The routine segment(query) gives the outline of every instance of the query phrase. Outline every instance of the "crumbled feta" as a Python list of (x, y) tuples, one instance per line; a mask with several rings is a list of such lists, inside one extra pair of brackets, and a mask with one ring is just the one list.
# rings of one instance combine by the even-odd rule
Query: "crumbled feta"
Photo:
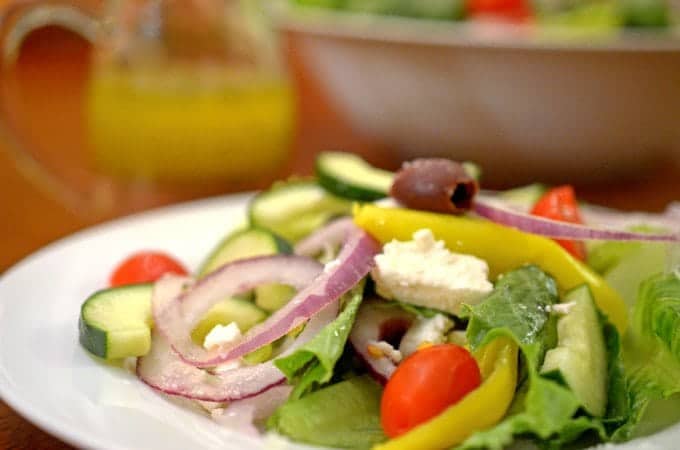
[(463, 303), (472, 305), (478, 303), (494, 289), (488, 278), (489, 269), (486, 262), (473, 256), (450, 252), (445, 246), (443, 241), (436, 241), (430, 229), (420, 229), (413, 234), (413, 240), (402, 242), (394, 240), (384, 246), (383, 252), (375, 257), (376, 265), (371, 274), (376, 284), (376, 290), (382, 297), (449, 312), (453, 314), (458, 314)]
[(554, 313), (560, 315), (565, 315), (569, 314), (571, 310), (577, 303), (572, 301), (568, 303), (562, 303), (551, 305), (546, 305), (546, 311), (550, 313)]
[(204, 340), (203, 347), (208, 350), (236, 341), (241, 337), (241, 332), (236, 322), (232, 322), (225, 326), (220, 324), (216, 325), (206, 336)]
[(402, 353), (398, 350), (394, 349), (392, 345), (385, 341), (378, 341), (372, 340), (368, 342), (368, 347), (367, 351), (369, 355), (377, 359), (385, 357), (391, 360), (393, 363), (398, 364), (402, 359)]
[(403, 336), (399, 345), (399, 349), (403, 356), (406, 357), (418, 350), (423, 345), (444, 343), (446, 340), (446, 334), (453, 326), (453, 321), (442, 314), (438, 314), (430, 318), (418, 317)]
[(340, 261), (337, 259), (333, 259), (324, 265), (324, 273), (328, 273), (336, 269), (336, 268), (340, 266)]

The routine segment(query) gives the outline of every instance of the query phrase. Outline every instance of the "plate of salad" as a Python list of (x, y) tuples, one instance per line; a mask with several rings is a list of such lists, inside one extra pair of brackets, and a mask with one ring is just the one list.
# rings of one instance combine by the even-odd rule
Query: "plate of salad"
[(441, 159), (421, 159), (407, 163), (396, 173), (385, 172), (348, 153), (326, 153), (317, 157), (315, 178), (284, 181), (260, 193), (206, 200), (145, 213), (86, 230), (44, 248), (5, 273), (0, 281), (0, 396), (30, 421), (76, 446), (100, 448), (366, 448), (381, 449), (488, 448), (672, 448), (679, 436), (680, 346), (680, 277), (676, 269), (678, 210), (673, 204), (663, 214), (623, 213), (579, 202), (572, 187), (533, 185), (502, 192), (481, 190), (478, 166)]

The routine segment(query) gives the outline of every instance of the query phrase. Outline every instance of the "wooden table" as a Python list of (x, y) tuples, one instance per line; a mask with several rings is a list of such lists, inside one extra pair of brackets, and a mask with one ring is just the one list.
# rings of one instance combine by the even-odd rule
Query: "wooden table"
[[(28, 88), (24, 115), (28, 115), (35, 139), (50, 143), (59, 154), (68, 155), (74, 139), (78, 139), (80, 131), (78, 107), (88, 66), (88, 45), (73, 36), (60, 30), (48, 29), (34, 34), (25, 45), (20, 62), (23, 86)], [(10, 151), (7, 142), (0, 139), (0, 242), (0, 273), (22, 257), (51, 241), (88, 225), (88, 221), (67, 210), (16, 172), (13, 161), (4, 150)], [(374, 162), (390, 168), (399, 163), (391, 159), (386, 149), (354, 133), (325, 99), (312, 76), (306, 72), (295, 54), (295, 41), (291, 44), (291, 65), (296, 74), (301, 95), (301, 120), (294, 159), (288, 172), (309, 173), (314, 152), (330, 147), (360, 152)], [(603, 186), (576, 186), (582, 198), (625, 209), (661, 210), (668, 201), (680, 198), (680, 172), (671, 165), (648, 175), (646, 179), (633, 182), (624, 181)], [(33, 426), (0, 401), (0, 448), (25, 449), (59, 449), (70, 447)], [(48, 92), (60, 107), (60, 114), (56, 115), (43, 100)]]

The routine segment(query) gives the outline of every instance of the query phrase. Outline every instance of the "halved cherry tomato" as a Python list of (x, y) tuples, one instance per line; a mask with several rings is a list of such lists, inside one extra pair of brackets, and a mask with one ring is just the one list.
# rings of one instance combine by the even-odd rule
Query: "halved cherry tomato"
[(170, 273), (181, 275), (186, 275), (188, 272), (182, 264), (170, 256), (162, 252), (148, 251), (133, 254), (118, 265), (111, 275), (109, 283), (112, 287), (129, 284), (151, 282), (155, 281), (165, 274)]
[(531, 9), (528, 0), (470, 0), (467, 4), (468, 15), (472, 17), (490, 17), (506, 19), (513, 21), (524, 21), (531, 17)]
[[(581, 217), (573, 187), (569, 185), (564, 185), (549, 190), (539, 199), (532, 209), (531, 214), (542, 217), (554, 220), (578, 224), (583, 224)], [(576, 258), (583, 261), (586, 257), (586, 252), (584, 242), (569, 240), (561, 240), (554, 240), (558, 243)]]
[(381, 423), (386, 434), (392, 438), (400, 435), (438, 415), (448, 407), (454, 404), (481, 384), (481, 375), (477, 363), (467, 350), (462, 347), (451, 344), (443, 344), (421, 349), (410, 356), (400, 364), (386, 385), (381, 402)]

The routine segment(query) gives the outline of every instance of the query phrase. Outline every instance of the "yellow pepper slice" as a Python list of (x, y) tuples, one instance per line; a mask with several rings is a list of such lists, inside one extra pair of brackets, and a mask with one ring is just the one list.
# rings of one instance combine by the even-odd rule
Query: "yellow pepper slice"
[(373, 447), (373, 450), (407, 450), (447, 448), (460, 444), (475, 432), (490, 428), (503, 418), (513, 399), (517, 380), (517, 345), (508, 338), (498, 338), (486, 345), (475, 355), (484, 381), (478, 388), (434, 418), (414, 428), (410, 431), (396, 438)]
[(354, 220), (356, 224), (384, 243), (395, 239), (404, 241), (412, 239), (412, 234), (419, 229), (427, 228), (431, 230), (437, 239), (443, 240), (451, 251), (474, 255), (488, 262), (493, 277), (528, 263), (536, 264), (554, 277), (562, 289), (567, 290), (584, 283), (589, 284), (598, 306), (623, 335), (628, 323), (627, 308), (620, 295), (600, 277), (585, 265), (574, 258), (553, 240), (540, 236), (527, 233), (508, 227), (484, 220), (396, 208), (382, 208), (369, 204), (355, 207)]

